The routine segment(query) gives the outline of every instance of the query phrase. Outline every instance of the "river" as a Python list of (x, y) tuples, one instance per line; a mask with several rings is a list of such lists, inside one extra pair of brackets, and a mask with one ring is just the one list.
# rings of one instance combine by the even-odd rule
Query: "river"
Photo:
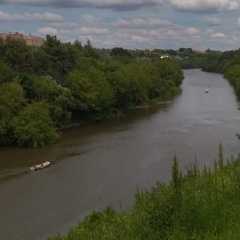
[[(240, 117), (239, 104), (232, 88), (226, 80), (219, 74), (207, 73), (197, 70), (184, 70), (185, 78), (182, 85), (182, 93), (171, 101), (160, 103), (153, 107), (137, 109), (126, 115), (114, 119), (69, 129), (63, 132), (61, 139), (57, 143), (37, 149), (7, 148), (0, 148), (0, 240), (42, 240), (58, 233), (64, 233), (93, 210), (102, 210), (109, 204), (117, 210), (127, 210), (133, 202), (137, 188), (150, 188), (158, 181), (168, 183), (171, 177), (171, 165), (175, 153), (183, 171), (190, 168), (194, 162), (200, 167), (206, 164), (211, 166), (218, 153), (218, 145), (222, 142), (225, 159), (238, 154), (240, 141), (235, 136), (240, 130)], [(47, 159), (52, 163), (48, 168), (34, 172), (29, 170), (29, 166)], [(203, 91), (209, 86), (209, 94)]]

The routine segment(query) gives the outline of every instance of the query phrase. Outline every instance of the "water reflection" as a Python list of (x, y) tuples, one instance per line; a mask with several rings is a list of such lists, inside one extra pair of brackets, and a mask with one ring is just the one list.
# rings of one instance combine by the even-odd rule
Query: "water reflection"
[(109, 120), (101, 121), (76, 127), (63, 131), (61, 135), (61, 139), (57, 142), (53, 144), (35, 149), (27, 148), (14, 148), (10, 147), (6, 148), (0, 148), (0, 181), (7, 180), (15, 176), (17, 177), (28, 173), (29, 167), (34, 164), (40, 162), (47, 160), (53, 163), (66, 159), (66, 158), (84, 154), (89, 151), (88, 143), (91, 142), (91, 136), (95, 137), (101, 134), (114, 131), (115, 132), (127, 131), (132, 128), (131, 124), (142, 119), (147, 118), (152, 115), (157, 113), (160, 110), (167, 111), (173, 102), (168, 102), (161, 102), (154, 106), (132, 110), (129, 114)]

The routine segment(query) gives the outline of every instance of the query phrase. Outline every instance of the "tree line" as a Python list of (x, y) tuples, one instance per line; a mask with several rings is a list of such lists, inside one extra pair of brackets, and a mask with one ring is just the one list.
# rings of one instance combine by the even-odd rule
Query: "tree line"
[(108, 51), (94, 48), (89, 40), (84, 46), (78, 40), (73, 43), (63, 43), (55, 36), (47, 36), (44, 44), (39, 47), (27, 46), (25, 41), (8, 37), (4, 40), (0, 39), (0, 146), (36, 147), (55, 142), (60, 136), (59, 130), (73, 122), (77, 122), (101, 119), (112, 116), (136, 106), (148, 103), (156, 99), (165, 99), (179, 92), (180, 86), (184, 77), (179, 64), (175, 61), (154, 57), (147, 61), (143, 58), (135, 57), (126, 50), (115, 48)]
[(207, 50), (204, 63), (202, 66), (202, 71), (214, 72), (223, 74), (226, 79), (228, 79), (229, 83), (232, 85), (235, 90), (237, 97), (240, 98), (240, 49), (236, 50), (226, 51), (224, 52)]

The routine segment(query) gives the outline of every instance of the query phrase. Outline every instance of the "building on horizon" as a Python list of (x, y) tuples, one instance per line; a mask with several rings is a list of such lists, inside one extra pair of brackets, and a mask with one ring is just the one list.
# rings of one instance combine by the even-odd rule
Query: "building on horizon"
[(0, 33), (0, 38), (2, 38), (4, 40), (8, 37), (15, 39), (23, 39), (29, 47), (30, 46), (41, 46), (45, 41), (45, 39), (40, 37), (35, 36), (31, 36), (31, 34), (28, 36), (21, 34), (17, 32), (13, 33), (9, 32), (10, 33)]

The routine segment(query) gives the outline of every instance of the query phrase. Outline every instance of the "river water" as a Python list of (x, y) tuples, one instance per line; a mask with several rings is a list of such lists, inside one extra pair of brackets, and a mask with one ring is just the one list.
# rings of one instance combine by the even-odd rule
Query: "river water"
[[(218, 154), (218, 145), (222, 142), (225, 157), (236, 156), (239, 151), (239, 142), (235, 135), (240, 131), (240, 115), (239, 106), (232, 88), (220, 74), (206, 73), (199, 70), (184, 70), (185, 79), (182, 86), (182, 93), (171, 101), (160, 103), (157, 106), (135, 110), (129, 114), (115, 119), (65, 130), (60, 141), (52, 145), (36, 149), (0, 148), (0, 240), (30, 240), (45, 239), (57, 233), (64, 233), (93, 210), (103, 210), (106, 206), (111, 205), (117, 210), (127, 210), (133, 202), (137, 188), (149, 188), (157, 182), (169, 182), (171, 175), (171, 165), (175, 153), (183, 171), (190, 168), (195, 161), (200, 168), (204, 163), (211, 166)], [(29, 170), (29, 166), (47, 159), (52, 163), (48, 168), (34, 172)], [(203, 91), (209, 86), (209, 94)]]

